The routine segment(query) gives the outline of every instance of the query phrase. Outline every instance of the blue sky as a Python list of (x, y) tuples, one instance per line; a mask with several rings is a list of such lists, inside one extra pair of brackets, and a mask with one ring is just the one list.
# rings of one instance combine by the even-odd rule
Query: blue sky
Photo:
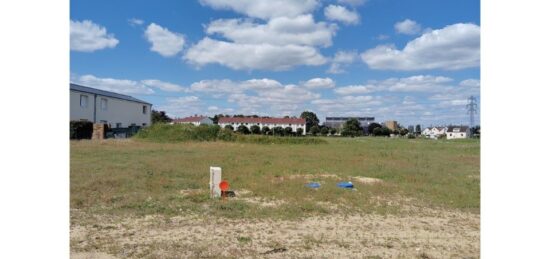
[(252, 114), (276, 116), (298, 116), (303, 110), (313, 110), (323, 121), (325, 116), (375, 116), (377, 121), (396, 120), (403, 125), (420, 124), (424, 126), (444, 124), (466, 124), (470, 121), (465, 108), (467, 98), (472, 95), (479, 99), (479, 36), (480, 30), (479, 1), (461, 0), (421, 0), (417, 1), (375, 0), (264, 0), (128, 1), (71, 1), (71, 82), (126, 94), (154, 103), (153, 109), (162, 110), (175, 117), (197, 114)]

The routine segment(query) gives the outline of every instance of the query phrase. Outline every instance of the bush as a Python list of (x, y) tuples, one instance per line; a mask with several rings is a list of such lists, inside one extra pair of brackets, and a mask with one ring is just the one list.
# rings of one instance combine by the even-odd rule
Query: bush
[(293, 135), (293, 131), (291, 127), (285, 127), (284, 130), (284, 134), (285, 136), (289, 136)]
[(237, 128), (237, 132), (243, 134), (248, 135), (246, 134), (250, 134), (250, 130), (245, 125), (241, 125)]
[(233, 131), (234, 129), (234, 127), (230, 125), (227, 125), (223, 128), (225, 129)]
[(330, 134), (333, 135), (334, 135), (338, 132), (337, 131), (335, 128), (331, 128), (330, 130)]
[(70, 121), (70, 139), (91, 139), (93, 131), (93, 124), (92, 122), (84, 121)]
[(273, 134), (274, 133), (273, 135), (282, 136), (284, 135), (284, 129), (282, 127), (278, 126), (276, 128), (275, 126), (272, 130)]
[(320, 132), (320, 128), (316, 125), (315, 125), (311, 127), (310, 132), (313, 136), (315, 136)]
[(296, 133), (298, 136), (302, 136), (304, 131), (303, 130), (302, 128), (298, 128)]
[(134, 137), (140, 139), (145, 139), (158, 142), (171, 142), (194, 141), (214, 141), (218, 139), (218, 134), (221, 129), (218, 125), (204, 125), (196, 126), (188, 124), (177, 124), (173, 125), (165, 124), (155, 124), (149, 127), (141, 129)]
[(329, 133), (329, 129), (326, 127), (322, 127), (320, 131), (321, 135), (325, 136)]
[(251, 133), (254, 134), (260, 134), (261, 132), (260, 127), (257, 125), (252, 125), (250, 128)]
[(271, 131), (269, 127), (267, 126), (263, 126), (261, 130), (261, 132), (263, 135), (267, 135), (270, 134)]
[(343, 135), (341, 136), (352, 136), (352, 137), (356, 136), (360, 136), (363, 134), (363, 130), (358, 120), (356, 119), (349, 119), (344, 123), (341, 134)]

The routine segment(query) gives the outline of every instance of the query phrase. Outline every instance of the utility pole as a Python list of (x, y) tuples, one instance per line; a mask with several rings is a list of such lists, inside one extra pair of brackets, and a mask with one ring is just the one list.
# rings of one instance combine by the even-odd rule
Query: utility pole
[(468, 103), (466, 106), (468, 112), (470, 116), (470, 128), (473, 128), (474, 126), (474, 115), (477, 111), (477, 106), (476, 99), (474, 96), (470, 96), (468, 99)]

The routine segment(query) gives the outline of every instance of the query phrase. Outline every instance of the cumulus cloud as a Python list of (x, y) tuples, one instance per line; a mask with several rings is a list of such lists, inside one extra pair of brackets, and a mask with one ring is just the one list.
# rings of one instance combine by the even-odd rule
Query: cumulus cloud
[(341, 4), (345, 4), (353, 6), (358, 6), (362, 5), (367, 1), (365, 0), (338, 0), (337, 2)]
[(345, 67), (354, 62), (358, 59), (358, 55), (356, 51), (337, 51), (331, 61), (331, 65), (329, 69), (328, 68), (327, 73), (336, 74), (344, 73), (345, 71)]
[(259, 24), (249, 19), (226, 19), (216, 20), (210, 23), (206, 29), (206, 33), (211, 34), (218, 34), (235, 43), (258, 44), (283, 45), (295, 44), (299, 45), (318, 46), (329, 47), (332, 43), (332, 38), (336, 32), (337, 26), (328, 24), (324, 22), (316, 23), (310, 14), (293, 17), (277, 17), (270, 20), (265, 24)]
[(303, 83), (303, 84), (306, 88), (313, 89), (333, 88), (335, 86), (335, 82), (330, 78), (326, 77), (328, 78), (313, 78)]
[(146, 80), (142, 80), (141, 82), (145, 85), (150, 87), (157, 88), (163, 91), (170, 92), (181, 92), (186, 90), (185, 88), (177, 84), (166, 82), (160, 80), (154, 79), (148, 79)]
[(114, 48), (119, 42), (113, 34), (108, 34), (106, 28), (94, 23), (89, 20), (80, 21), (76, 21), (70, 20), (70, 48), (72, 51), (91, 52), (102, 49), (109, 48)]
[(200, 0), (201, 4), (220, 10), (231, 10), (238, 13), (244, 14), (250, 17), (265, 19), (277, 17), (294, 17), (306, 13), (310, 13), (316, 9), (319, 3), (319, 0), (303, 0), (299, 1), (293, 0)]
[(381, 45), (363, 52), (361, 56), (363, 61), (372, 69), (396, 70), (401, 70), (405, 71), (435, 69), (451, 70), (455, 70), (474, 67), (478, 67), (480, 60), (480, 27), (474, 24), (470, 24), (458, 23), (459, 24), (450, 25), (442, 29), (430, 31), (415, 39), (407, 43), (405, 47), (401, 50), (392, 45)]
[(330, 5), (326, 7), (325, 6), (324, 13), (325, 17), (329, 20), (337, 21), (342, 22), (346, 24), (358, 24), (360, 19), (360, 17), (358, 13), (354, 11), (350, 10), (349, 10), (343, 6), (335, 5)]
[(420, 33), (422, 29), (422, 26), (413, 20), (407, 19), (400, 22), (397, 22), (394, 26), (395, 29), (397, 33), (409, 35), (414, 35)]
[(145, 32), (145, 36), (148, 41), (152, 44), (150, 50), (156, 52), (165, 57), (174, 56), (182, 50), (185, 43), (184, 36), (178, 33), (175, 33), (152, 22), (147, 28)]
[(424, 92), (426, 93), (441, 92), (449, 90), (449, 84), (454, 80), (451, 78), (439, 76), (423, 75), (419, 75), (403, 78), (391, 78), (383, 80), (371, 80), (365, 85), (353, 85), (335, 88), (334, 93), (341, 95), (363, 94), (368, 93), (385, 91), (390, 92)]
[(151, 94), (155, 92), (152, 89), (140, 82), (132, 80), (121, 79), (105, 78), (100, 78), (89, 74), (87, 75), (78, 76), (74, 76), (70, 79), (73, 83), (78, 84), (85, 86), (118, 93), (131, 95), (132, 94)]
[(134, 18), (130, 18), (132, 19), (128, 19), (128, 23), (133, 26), (137, 26), (145, 24), (144, 23), (144, 21), (140, 19)]
[(372, 85), (348, 85), (350, 86), (339, 87), (335, 89), (334, 90), (335, 93), (341, 95), (363, 94), (374, 92), (377, 90), (376, 86)]
[(320, 54), (316, 48), (310, 46), (296, 45), (291, 44), (289, 45), (253, 44), (237, 43), (215, 40), (207, 37), (200, 41), (189, 49), (184, 56), (184, 59), (191, 64), (198, 66), (214, 63), (229, 67), (238, 70), (252, 70), (256, 69), (281, 71), (286, 70), (298, 65), (321, 65), (326, 63), (326, 59)]

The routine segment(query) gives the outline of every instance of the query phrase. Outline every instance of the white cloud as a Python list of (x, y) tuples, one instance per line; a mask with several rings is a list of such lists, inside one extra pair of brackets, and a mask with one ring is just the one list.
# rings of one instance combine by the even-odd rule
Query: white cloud
[(92, 75), (84, 75), (82, 76), (75, 76), (70, 80), (74, 83), (89, 87), (95, 88), (103, 90), (110, 91), (118, 93), (131, 95), (132, 94), (151, 94), (155, 92), (152, 89), (137, 81), (123, 79), (103, 78), (99, 78)]
[(315, 89), (332, 88), (335, 86), (335, 82), (330, 78), (326, 77), (328, 78), (313, 78), (303, 83), (303, 87), (304, 86), (309, 89)]
[(450, 25), (442, 29), (431, 31), (407, 43), (403, 50), (396, 49), (394, 45), (381, 45), (363, 52), (361, 56), (364, 62), (372, 69), (402, 70), (406, 71), (419, 70), (434, 69), (455, 70), (479, 66), (480, 54), (480, 26), (473, 24), (466, 24), (460, 23), (458, 24)]
[(352, 63), (357, 59), (358, 59), (358, 55), (356, 51), (338, 51), (334, 56), (331, 61), (332, 61), (330, 68), (326, 71), (329, 73), (334, 74), (344, 73), (345, 72), (344, 68), (348, 65)]
[(242, 84), (241, 85), (243, 89), (260, 90), (264, 90), (278, 88), (283, 87), (283, 85), (279, 82), (275, 80), (264, 78), (262, 79), (253, 79), (242, 82)]
[(373, 85), (348, 85), (350, 86), (339, 87), (335, 89), (334, 90), (335, 93), (341, 95), (342, 95), (363, 94), (375, 92), (377, 90), (375, 86)]
[(461, 86), (468, 87), (479, 88), (480, 86), (480, 80), (476, 79), (467, 79), (462, 81), (458, 84)]
[(313, 46), (320, 46), (327, 47), (332, 45), (332, 38), (337, 30), (337, 26), (328, 24), (324, 22), (316, 23), (310, 14), (293, 17), (277, 17), (270, 20), (265, 24), (259, 24), (249, 19), (222, 19), (213, 21), (206, 27), (206, 33), (211, 34), (218, 34), (235, 43), (250, 44), (261, 44), (280, 45), (282, 46), (291, 44)]
[(325, 17), (329, 20), (338, 21), (342, 22), (346, 24), (358, 24), (360, 19), (360, 17), (358, 13), (354, 11), (349, 10), (343, 6), (335, 5), (330, 5), (326, 7), (325, 6), (324, 13)]
[(362, 5), (367, 1), (365, 0), (338, 0), (337, 2), (341, 4), (345, 4), (353, 6), (358, 6)]
[(422, 26), (413, 20), (407, 19), (400, 22), (397, 22), (394, 26), (395, 29), (397, 33), (409, 35), (414, 35), (420, 33), (422, 29)]
[(152, 22), (147, 28), (145, 32), (145, 36), (152, 45), (150, 50), (156, 52), (165, 57), (174, 56), (182, 50), (185, 43), (184, 36), (178, 33), (175, 33)]
[(382, 34), (378, 34), (380, 35), (376, 36), (376, 39), (380, 41), (386, 40), (390, 38), (388, 35)]
[(179, 85), (154, 79), (149, 79), (147, 80), (142, 80), (141, 82), (145, 85), (151, 87), (157, 88), (163, 91), (170, 92), (181, 92), (186, 90), (185, 88)]
[(80, 21), (76, 21), (70, 20), (70, 49), (74, 51), (88, 52), (92, 52), (98, 50), (106, 48), (114, 48), (119, 42), (113, 34), (108, 34), (106, 28), (94, 23), (89, 20)]
[(293, 45), (287, 45), (255, 44), (236, 43), (214, 40), (207, 37), (200, 41), (195, 45), (190, 48), (184, 56), (184, 59), (191, 64), (201, 66), (213, 63), (223, 65), (238, 70), (252, 70), (256, 69), (267, 70), (277, 70), (275, 71), (287, 70), (295, 66), (302, 65), (321, 65), (326, 63), (326, 59), (319, 53), (317, 49), (309, 46)]
[(241, 86), (234, 82), (228, 79), (224, 79), (222, 80), (202, 80), (198, 82), (193, 83), (190, 87), (191, 91), (195, 92), (216, 93), (228, 93), (243, 92)]
[(277, 17), (294, 17), (306, 13), (310, 13), (316, 9), (319, 3), (318, 0), (243, 0), (200, 0), (201, 5), (206, 5), (219, 10), (230, 10), (256, 18), (267, 19)]
[(140, 19), (134, 18), (130, 18), (132, 19), (128, 19), (128, 23), (133, 26), (137, 26), (145, 24), (144, 23), (144, 21)]

